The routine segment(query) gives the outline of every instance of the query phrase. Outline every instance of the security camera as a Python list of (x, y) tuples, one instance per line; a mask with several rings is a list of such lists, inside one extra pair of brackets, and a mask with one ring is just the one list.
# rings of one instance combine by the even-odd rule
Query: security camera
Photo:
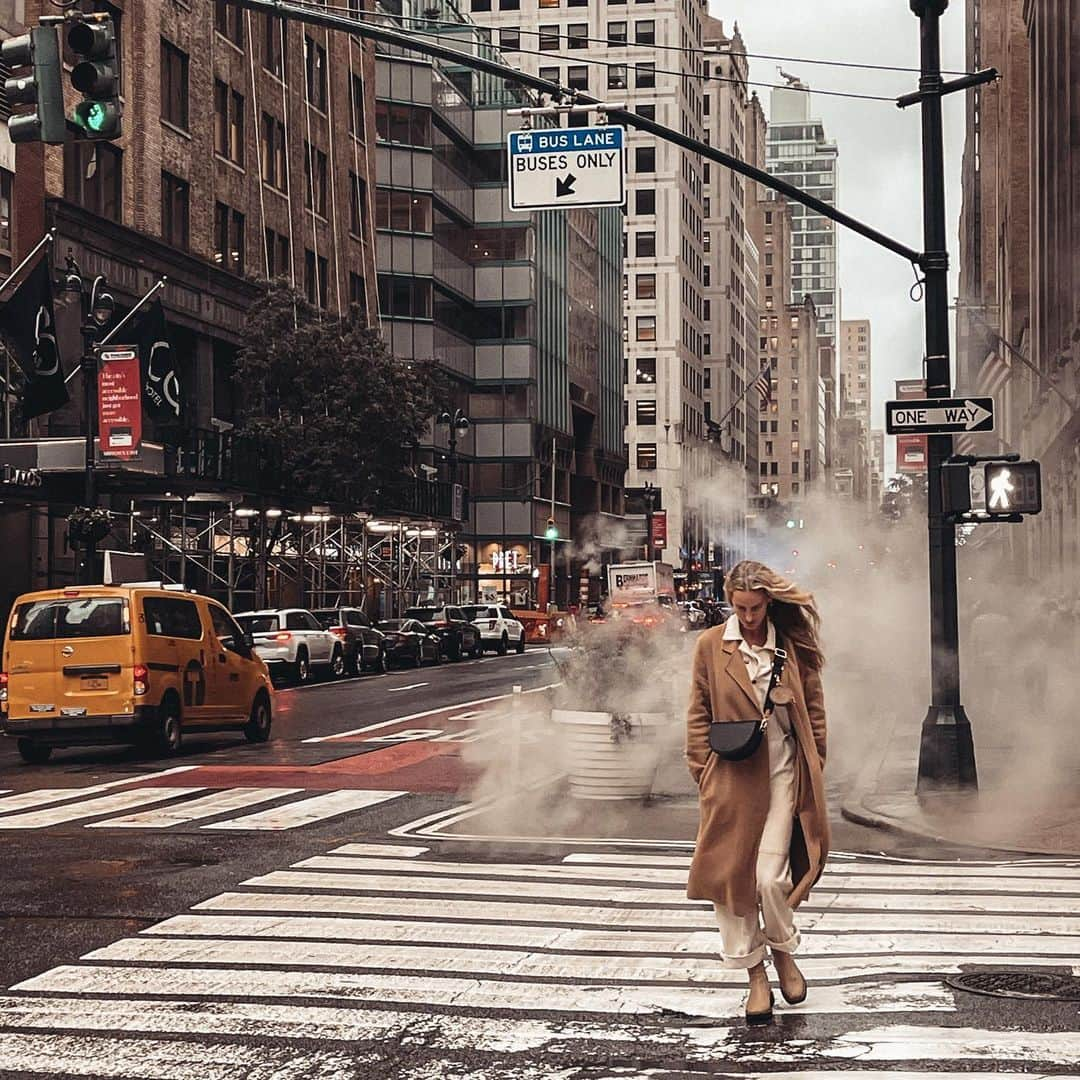
[(419, 467), (423, 474), (429, 481), (434, 479), (438, 472), (438, 468), (427, 464), (420, 464)]

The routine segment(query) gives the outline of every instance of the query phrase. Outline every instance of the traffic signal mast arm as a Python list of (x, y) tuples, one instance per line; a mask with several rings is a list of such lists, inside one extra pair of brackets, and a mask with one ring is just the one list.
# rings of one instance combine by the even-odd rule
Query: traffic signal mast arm
[(601, 100), (581, 92), (571, 91), (555, 83), (512, 68), (503, 63), (470, 54), (387, 27), (378, 26), (349, 17), (311, 9), (279, 0), (225, 0), (231, 4), (272, 16), (335, 29), (463, 66), (514, 82), (557, 99), (572, 93), (575, 104), (598, 106), (612, 119), (670, 142), (734, 171), (846, 227), (925, 270), (925, 256), (815, 197), (774, 176), (712, 146), (622, 108), (606, 108)]

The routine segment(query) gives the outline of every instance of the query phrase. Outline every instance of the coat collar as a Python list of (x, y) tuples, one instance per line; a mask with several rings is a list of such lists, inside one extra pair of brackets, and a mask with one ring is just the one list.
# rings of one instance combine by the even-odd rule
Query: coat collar
[(752, 706), (754, 716), (760, 714), (761, 708), (751, 683), (745, 661), (739, 649), (737, 640), (723, 641), (723, 650), (729, 654), (726, 669), (743, 692)]

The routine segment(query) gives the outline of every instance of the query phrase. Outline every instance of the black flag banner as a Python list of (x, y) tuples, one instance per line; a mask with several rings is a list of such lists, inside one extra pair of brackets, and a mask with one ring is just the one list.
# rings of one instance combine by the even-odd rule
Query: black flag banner
[(160, 300), (155, 299), (136, 324), (135, 337), (141, 361), (144, 405), (149, 415), (159, 423), (174, 424), (180, 423), (182, 395), (179, 373), (175, 353), (167, 338), (164, 311)]
[(22, 414), (26, 420), (49, 413), (65, 405), (69, 399), (64, 380), (56, 334), (51, 277), (48, 257), (40, 259), (34, 268), (6, 303), (0, 304), (0, 329), (6, 336), (16, 360), (24, 375)]

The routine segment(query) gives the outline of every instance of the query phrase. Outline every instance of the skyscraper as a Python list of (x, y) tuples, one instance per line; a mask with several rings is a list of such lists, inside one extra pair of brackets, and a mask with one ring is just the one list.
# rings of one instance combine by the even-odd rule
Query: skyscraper
[[(837, 267), (837, 239), (834, 222), (799, 204), (792, 202), (792, 303), (799, 303), (806, 294), (813, 299), (818, 318), (817, 334), (818, 370), (825, 386), (825, 428), (826, 466), (831, 465), (834, 423), (839, 407), (836, 364), (837, 319), (839, 314)], [(835, 207), (837, 196), (837, 146), (827, 139), (822, 121), (812, 116), (809, 87), (798, 78), (784, 74), (790, 86), (772, 90), (766, 148), (768, 171)]]

